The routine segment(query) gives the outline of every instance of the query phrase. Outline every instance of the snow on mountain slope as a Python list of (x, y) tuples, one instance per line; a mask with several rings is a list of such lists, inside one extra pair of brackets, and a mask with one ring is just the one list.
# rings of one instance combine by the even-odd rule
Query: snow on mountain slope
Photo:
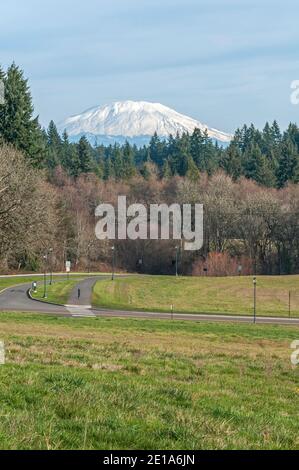
[(124, 101), (89, 109), (83, 113), (69, 118), (59, 124), (59, 131), (66, 130), (71, 138), (75, 140), (84, 134), (88, 136), (89, 140), (105, 137), (109, 140), (118, 140), (127, 137), (131, 143), (135, 139), (152, 136), (155, 132), (162, 137), (166, 137), (172, 134), (187, 132), (192, 133), (195, 128), (199, 128), (203, 131), (207, 129), (209, 136), (221, 143), (226, 144), (231, 140), (232, 136), (228, 134), (209, 127), (196, 120), (181, 114), (159, 103)]

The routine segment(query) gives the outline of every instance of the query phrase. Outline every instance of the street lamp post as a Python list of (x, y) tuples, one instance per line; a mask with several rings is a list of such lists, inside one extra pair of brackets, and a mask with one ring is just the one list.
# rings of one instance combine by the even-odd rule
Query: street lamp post
[(46, 280), (47, 273), (46, 269), (47, 265), (47, 255), (46, 253), (43, 257), (44, 263), (44, 291), (43, 298), (46, 299), (47, 297), (47, 278)]
[(90, 273), (90, 252), (91, 242), (89, 242), (87, 246), (87, 265), (88, 273)]
[(256, 315), (257, 317), (256, 304), (257, 297), (256, 295), (257, 281), (256, 277), (253, 278), (254, 294), (254, 325), (256, 322)]
[(176, 277), (178, 277), (178, 252), (179, 248), (180, 247), (176, 246)]
[(50, 285), (52, 285), (53, 281), (53, 271), (52, 258), (53, 250), (51, 247), (49, 250), (50, 266)]
[(112, 281), (114, 281), (115, 273), (115, 246), (113, 245), (111, 249), (112, 249)]

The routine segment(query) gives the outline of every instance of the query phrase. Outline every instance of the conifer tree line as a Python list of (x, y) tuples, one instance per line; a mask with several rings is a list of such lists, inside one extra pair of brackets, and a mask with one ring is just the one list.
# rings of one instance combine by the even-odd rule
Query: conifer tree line
[[(148, 145), (141, 148), (129, 144), (104, 146), (100, 145), (92, 146), (84, 136), (78, 143), (73, 143), (65, 131), (61, 136), (52, 120), (47, 129), (42, 129), (34, 112), (30, 89), (22, 70), (13, 63), (5, 72), (0, 66), (0, 78), (5, 83), (5, 102), (0, 107), (0, 270), (40, 269), (43, 255), (51, 246), (53, 255), (53, 267), (62, 270), (66, 259), (70, 259), (77, 269), (108, 269), (111, 262), (111, 250), (108, 243), (95, 240), (94, 231), (95, 224), (94, 209), (101, 202), (115, 203), (118, 194), (125, 194), (130, 202), (151, 203), (205, 203), (205, 248), (199, 252), (181, 254), (180, 267), (182, 274), (201, 273), (208, 267), (211, 274), (237, 274), (236, 267), (242, 261), (244, 273), (296, 273), (299, 267), (299, 127), (291, 123), (286, 131), (281, 131), (276, 121), (271, 124), (267, 123), (262, 131), (251, 125), (238, 129), (227, 149), (212, 141), (206, 133), (196, 128), (192, 134), (175, 135), (162, 140), (155, 134)], [(117, 261), (120, 268), (155, 273), (173, 273), (174, 241), (161, 242), (117, 242)]]
[(290, 124), (287, 130), (282, 133), (276, 121), (271, 124), (267, 123), (262, 131), (255, 128), (253, 124), (249, 127), (245, 125), (237, 130), (229, 146), (224, 148), (213, 142), (206, 133), (196, 128), (191, 135), (187, 133), (182, 135), (170, 136), (165, 140), (155, 134), (151, 139), (149, 145), (139, 148), (127, 142), (121, 146), (117, 144), (106, 147), (99, 145), (92, 148), (85, 136), (76, 144), (70, 142), (66, 131), (61, 138), (52, 120), (47, 131), (43, 131), (46, 154), (46, 166), (50, 171), (61, 164), (69, 176), (76, 177), (83, 173), (93, 172), (100, 178), (106, 180), (112, 178), (118, 180), (128, 180), (138, 173), (146, 179), (151, 171), (155, 171), (160, 178), (169, 178), (173, 176), (185, 176), (196, 180), (201, 172), (210, 175), (221, 169), (235, 181), (242, 177), (253, 180), (263, 186), (270, 187), (283, 188), (289, 183), (299, 183), (299, 127), (295, 124)]

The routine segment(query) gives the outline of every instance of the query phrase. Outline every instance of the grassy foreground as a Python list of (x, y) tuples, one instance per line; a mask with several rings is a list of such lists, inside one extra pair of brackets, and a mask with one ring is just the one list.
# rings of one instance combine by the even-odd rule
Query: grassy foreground
[(6, 364), (0, 366), (0, 449), (202, 449), (272, 448), (279, 449), (299, 449), (298, 421), (299, 417), (299, 369), (292, 368), (290, 361), (290, 342), (299, 338), (299, 329), (295, 327), (194, 323), (123, 319), (76, 319), (49, 317), (30, 314), (0, 313), (0, 339), (6, 345)]
[[(93, 299), (93, 305), (100, 307), (167, 312), (171, 311), (171, 304), (175, 305), (174, 310), (179, 313), (207, 313), (252, 315), (253, 309), (253, 277), (225, 277), (221, 278), (209, 277), (181, 277), (177, 278), (168, 276), (140, 276), (138, 277), (118, 278), (114, 282), (107, 280), (97, 283), (94, 288)], [(295, 276), (261, 276), (257, 278), (257, 315), (274, 316), (289, 316), (289, 292), (291, 292), (291, 316), (299, 317), (299, 275)]]

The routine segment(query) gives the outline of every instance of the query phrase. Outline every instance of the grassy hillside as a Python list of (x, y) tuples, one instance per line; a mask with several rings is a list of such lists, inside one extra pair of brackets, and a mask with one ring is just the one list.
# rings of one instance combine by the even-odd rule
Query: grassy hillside
[[(97, 283), (94, 289), (93, 302), (94, 306), (117, 308), (169, 312), (173, 303), (175, 312), (192, 313), (220, 313), (252, 315), (253, 307), (253, 286), (252, 277), (226, 277), (222, 278), (208, 277), (181, 277), (177, 278), (168, 276), (142, 276), (117, 279), (113, 282), (109, 280)], [(291, 316), (299, 317), (299, 276), (259, 276), (257, 280), (257, 315), (284, 316), (289, 316), (289, 292), (291, 292)]]
[(299, 415), (299, 374), (290, 364), (290, 341), (298, 339), (299, 329), (294, 327), (195, 323), (118, 319), (81, 319), (57, 318), (28, 314), (0, 313), (0, 340), (5, 342), (7, 364), (0, 366), (0, 449), (7, 449), (137, 449), (193, 449), (270, 448), (299, 449), (298, 423)]

